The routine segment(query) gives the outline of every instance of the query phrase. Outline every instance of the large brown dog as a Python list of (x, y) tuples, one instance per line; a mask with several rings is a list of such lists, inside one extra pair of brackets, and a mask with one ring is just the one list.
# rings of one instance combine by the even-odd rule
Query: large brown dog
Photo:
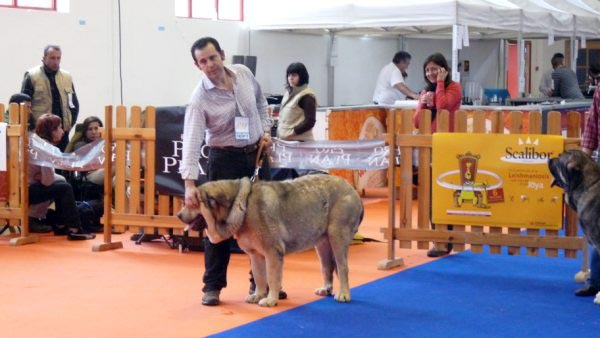
[(350, 302), (350, 292), (348, 280), (348, 249), (363, 217), (363, 207), (360, 197), (351, 185), (341, 178), (330, 175), (317, 174), (305, 176), (294, 180), (277, 182), (261, 182), (252, 183), (247, 178), (236, 180), (224, 180), (205, 183), (198, 187), (201, 201), (199, 209), (183, 208), (177, 216), (185, 223), (189, 223), (201, 213), (206, 221), (209, 240), (213, 243), (218, 243), (232, 236), (236, 238), (240, 247), (250, 256), (252, 270), (256, 284), (255, 293), (248, 296), (246, 301), (264, 306), (276, 306), (281, 287), (283, 258), (285, 254), (315, 247), (320, 259), (324, 283), (323, 287), (316, 290), (316, 294), (324, 296), (332, 294), (334, 269), (340, 281), (340, 289), (335, 296), (336, 301)]
[(548, 163), (550, 171), (554, 177), (552, 184), (561, 187), (565, 192), (568, 204), (577, 212), (581, 228), (587, 240), (598, 250), (600, 250), (600, 168), (589, 155), (579, 150), (570, 150), (562, 153), (558, 158), (551, 158)]

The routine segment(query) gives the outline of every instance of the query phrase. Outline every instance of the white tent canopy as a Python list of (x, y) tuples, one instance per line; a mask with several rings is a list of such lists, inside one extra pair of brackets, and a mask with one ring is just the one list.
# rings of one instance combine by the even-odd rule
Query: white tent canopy
[(246, 17), (251, 30), (283, 30), (300, 32), (327, 33), (332, 36), (331, 48), (334, 55), (334, 42), (332, 38), (336, 35), (387, 35), (412, 38), (439, 38), (452, 39), (452, 79), (460, 80), (460, 75), (457, 71), (458, 50), (469, 45), (469, 39), (517, 38), (519, 46), (519, 92), (524, 92), (524, 59), (523, 38), (547, 38), (551, 44), (555, 37), (571, 37), (571, 57), (575, 59), (577, 50), (575, 42), (577, 38), (600, 38), (600, 7), (591, 0), (421, 0), (413, 2), (393, 0), (308, 0), (298, 1), (262, 0), (253, 2), (247, 8)]
[(544, 37), (549, 34), (570, 37), (574, 28), (573, 19), (577, 20), (577, 31), (586, 33), (588, 37), (600, 36), (600, 14), (582, 0), (423, 0), (412, 2), (392, 0), (309, 0), (299, 1), (264, 0), (253, 2), (247, 9), (247, 20), (251, 29), (267, 29), (321, 32), (325, 30), (334, 31), (338, 34), (376, 34), (399, 35), (407, 37), (419, 37), (450, 38), (453, 24), (468, 26), (471, 38), (490, 38), (513, 37), (520, 31), (524, 37)]

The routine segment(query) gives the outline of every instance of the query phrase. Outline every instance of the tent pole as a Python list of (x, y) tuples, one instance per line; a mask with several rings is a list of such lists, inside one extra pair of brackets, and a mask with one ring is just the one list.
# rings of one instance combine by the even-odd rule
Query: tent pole
[(577, 18), (574, 14), (573, 17), (573, 28), (571, 36), (570, 47), (571, 64), (570, 67), (572, 71), (576, 72), (577, 56), (577, 43), (576, 38), (577, 28), (577, 24), (576, 20)]
[(523, 10), (520, 10), (519, 30), (518, 35), (517, 45), (518, 51), (518, 97), (522, 97), (525, 91), (524, 60), (524, 45), (522, 36), (523, 26)]
[(337, 57), (337, 43), (335, 33), (332, 29), (329, 33), (329, 37), (330, 37), (328, 54), (327, 67), (327, 106), (334, 106), (334, 102), (335, 74), (335, 65)]
[(458, 36), (459, 32), (459, 19), (458, 0), (455, 3), (455, 22), (452, 28), (452, 53), (451, 58), (452, 56), (451, 64), (452, 72), (450, 75), (453, 81), (460, 82), (460, 74), (458, 70), (458, 57), (459, 59), (458, 45), (459, 41), (458, 40), (463, 38)]
[(458, 36), (458, 26), (456, 23), (454, 26), (453, 24), (452, 45), (452, 58), (451, 65), (452, 71), (451, 76), (453, 81), (460, 82), (460, 74), (458, 68), (458, 60), (459, 56), (458, 45), (459, 41), (458, 40), (463, 38)]
[(507, 88), (506, 77), (506, 65), (507, 61), (506, 52), (506, 39), (500, 39), (499, 44), (500, 42), (499, 49), (498, 57), (499, 73), (497, 78), (496, 87), (499, 88)]

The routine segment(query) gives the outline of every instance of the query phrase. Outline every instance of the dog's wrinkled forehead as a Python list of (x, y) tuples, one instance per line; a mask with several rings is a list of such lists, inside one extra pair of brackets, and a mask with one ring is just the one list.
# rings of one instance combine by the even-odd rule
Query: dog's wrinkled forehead
[(200, 191), (200, 198), (202, 202), (211, 207), (215, 207), (214, 202), (222, 206), (228, 206), (232, 203), (231, 198), (232, 195), (229, 190), (234, 189), (228, 184), (217, 184), (217, 181), (214, 182), (208, 182), (204, 184), (199, 187)]
[(582, 170), (584, 166), (593, 162), (592, 158), (588, 155), (582, 151), (578, 150), (569, 150), (562, 153), (559, 157), (561, 164), (565, 166), (569, 170)]

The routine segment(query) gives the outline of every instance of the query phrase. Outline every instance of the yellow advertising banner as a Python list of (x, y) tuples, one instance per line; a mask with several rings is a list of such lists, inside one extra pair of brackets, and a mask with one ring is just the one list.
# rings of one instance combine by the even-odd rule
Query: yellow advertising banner
[(483, 225), (524, 228), (560, 229), (562, 224), (563, 191), (557, 187), (551, 187), (552, 177), (547, 164), (549, 158), (556, 157), (563, 151), (564, 141), (562, 136), (548, 135), (469, 134), (465, 133), (437, 133), (433, 135), (432, 168), (432, 222), (439, 224)]

